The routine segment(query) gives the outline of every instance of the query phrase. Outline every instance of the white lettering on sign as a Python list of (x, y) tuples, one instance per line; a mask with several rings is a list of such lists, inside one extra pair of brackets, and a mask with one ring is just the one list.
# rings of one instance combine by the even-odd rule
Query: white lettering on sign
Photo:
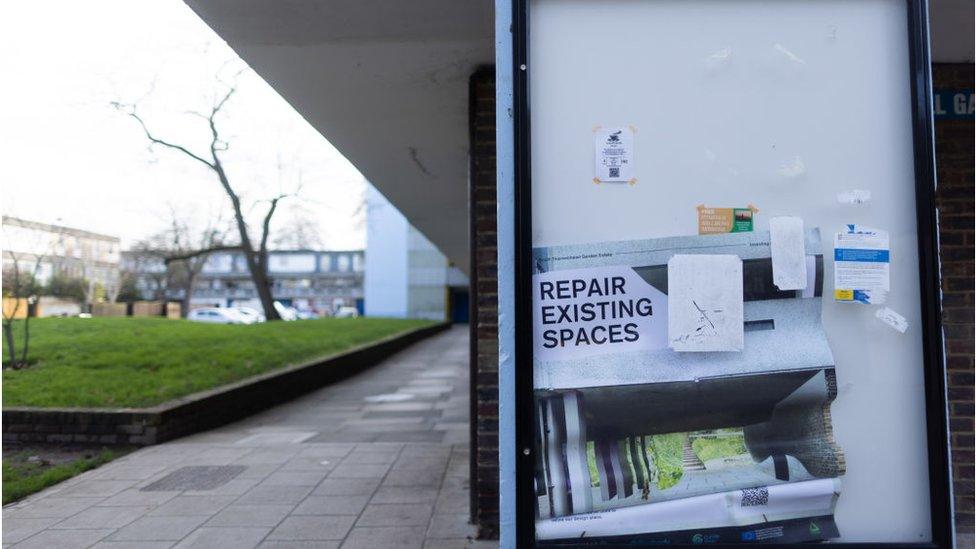
[(590, 356), (609, 353), (667, 348), (667, 296), (649, 284), (630, 267), (611, 266), (592, 268), (563, 270), (533, 275), (533, 297), (534, 351), (536, 359), (546, 361)]

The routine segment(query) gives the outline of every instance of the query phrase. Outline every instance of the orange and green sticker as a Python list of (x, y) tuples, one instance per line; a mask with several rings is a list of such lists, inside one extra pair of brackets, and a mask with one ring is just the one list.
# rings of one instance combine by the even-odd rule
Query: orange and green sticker
[(703, 204), (697, 206), (698, 218), (698, 235), (743, 232), (753, 232), (753, 219), (759, 210), (751, 204), (743, 208), (725, 208), (707, 207)]

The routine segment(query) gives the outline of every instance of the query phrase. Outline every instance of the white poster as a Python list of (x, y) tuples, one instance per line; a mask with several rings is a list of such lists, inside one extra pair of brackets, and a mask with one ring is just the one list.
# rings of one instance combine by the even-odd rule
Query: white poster
[(594, 132), (595, 166), (594, 182), (624, 182), (633, 183), (637, 181), (634, 172), (634, 131), (631, 126), (609, 128), (597, 128)]
[(743, 347), (743, 276), (742, 261), (737, 255), (675, 255), (668, 262), (668, 292), (669, 346), (676, 351), (741, 351)]
[(834, 243), (834, 272), (835, 300), (842, 302), (873, 304), (884, 304), (890, 288), (890, 247), (888, 232), (849, 223), (844, 232), (835, 234)]
[(602, 267), (551, 271), (533, 276), (534, 332), (534, 351), (536, 360), (546, 361), (640, 350), (667, 348), (667, 296), (649, 284), (630, 267), (608, 266)]

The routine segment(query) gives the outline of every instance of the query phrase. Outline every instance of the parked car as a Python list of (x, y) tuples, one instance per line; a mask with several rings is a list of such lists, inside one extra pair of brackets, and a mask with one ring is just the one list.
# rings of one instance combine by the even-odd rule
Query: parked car
[(357, 318), (359, 315), (357, 308), (352, 306), (342, 306), (337, 309), (334, 315), (335, 318)]
[(233, 308), (244, 320), (246, 324), (250, 324), (264, 322), (266, 319), (265, 315), (256, 309), (249, 307), (235, 307)]
[(294, 308), (283, 305), (279, 301), (275, 301), (273, 305), (281, 319), (287, 321), (291, 321), (298, 320), (298, 313)]
[(298, 319), (302, 320), (317, 319), (320, 317), (316, 312), (309, 310), (298, 310), (296, 311)]
[(240, 313), (233, 309), (227, 308), (220, 308), (209, 307), (191, 310), (186, 319), (191, 321), (221, 324), (246, 324), (248, 323)]

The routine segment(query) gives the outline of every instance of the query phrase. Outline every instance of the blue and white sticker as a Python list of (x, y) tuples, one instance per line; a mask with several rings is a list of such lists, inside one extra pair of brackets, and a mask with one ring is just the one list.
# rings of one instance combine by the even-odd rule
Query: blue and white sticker
[(849, 223), (844, 231), (835, 235), (834, 246), (834, 291), (835, 301), (868, 304), (884, 304), (890, 288), (890, 249), (888, 232)]

